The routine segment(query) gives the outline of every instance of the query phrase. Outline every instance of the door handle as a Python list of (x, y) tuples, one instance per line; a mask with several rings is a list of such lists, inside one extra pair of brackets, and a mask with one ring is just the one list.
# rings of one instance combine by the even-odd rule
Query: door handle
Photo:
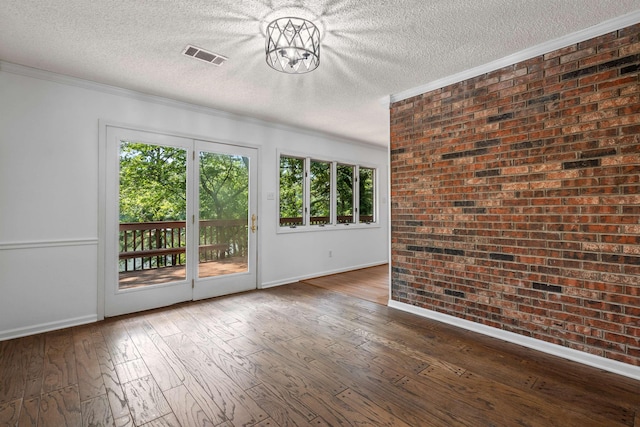
[(252, 214), (251, 221), (251, 232), (254, 233), (256, 232), (257, 226), (256, 227), (257, 216), (254, 214)]

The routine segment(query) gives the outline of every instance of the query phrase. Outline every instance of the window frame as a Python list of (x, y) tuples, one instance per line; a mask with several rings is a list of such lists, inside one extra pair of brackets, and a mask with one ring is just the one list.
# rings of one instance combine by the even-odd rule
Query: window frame
[[(288, 151), (277, 151), (277, 195), (276, 202), (277, 218), (277, 233), (306, 232), (310, 231), (376, 228), (382, 227), (379, 221), (379, 166), (363, 162), (358, 162), (347, 159), (340, 159), (314, 155), (296, 153)], [(284, 226), (280, 225), (280, 196), (281, 192), (280, 183), (280, 164), (283, 157), (304, 160), (303, 207), (303, 225), (296, 225)], [(330, 197), (330, 222), (325, 224), (311, 224), (311, 210), (310, 206), (311, 198), (311, 161), (329, 164), (331, 168)], [(353, 222), (349, 223), (337, 223), (337, 170), (339, 164), (353, 167), (352, 198)], [(360, 168), (372, 169), (373, 198), (372, 203), (373, 221), (360, 222)]]

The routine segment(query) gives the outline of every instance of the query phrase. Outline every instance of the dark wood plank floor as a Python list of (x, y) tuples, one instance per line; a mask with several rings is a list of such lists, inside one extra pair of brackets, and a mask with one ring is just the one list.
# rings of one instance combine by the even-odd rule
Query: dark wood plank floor
[(0, 343), (0, 425), (39, 426), (246, 426), (566, 426), (640, 426), (640, 383), (520, 347), (395, 310), (382, 305), (301, 283), (270, 289), (196, 302), (108, 320), (100, 323), (17, 339)]
[(389, 298), (389, 265), (386, 264), (377, 266), (336, 274), (304, 280), (303, 283), (323, 288), (329, 290), (353, 296), (383, 305), (387, 305)]

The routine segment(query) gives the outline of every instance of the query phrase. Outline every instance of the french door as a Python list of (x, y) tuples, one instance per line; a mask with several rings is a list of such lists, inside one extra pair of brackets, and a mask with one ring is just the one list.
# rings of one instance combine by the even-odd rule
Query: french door
[(249, 148), (107, 126), (106, 158), (105, 297), (105, 316), (112, 316), (165, 306), (184, 301), (207, 298), (256, 288), (257, 232), (257, 201), (255, 179), (257, 172), (257, 149)]

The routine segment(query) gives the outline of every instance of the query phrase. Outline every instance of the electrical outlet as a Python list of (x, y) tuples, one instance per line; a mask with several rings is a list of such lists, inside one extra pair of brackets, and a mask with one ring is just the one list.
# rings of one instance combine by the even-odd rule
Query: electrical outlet
[(332, 252), (330, 249), (329, 254), (329, 258), (333, 257), (332, 256)]

